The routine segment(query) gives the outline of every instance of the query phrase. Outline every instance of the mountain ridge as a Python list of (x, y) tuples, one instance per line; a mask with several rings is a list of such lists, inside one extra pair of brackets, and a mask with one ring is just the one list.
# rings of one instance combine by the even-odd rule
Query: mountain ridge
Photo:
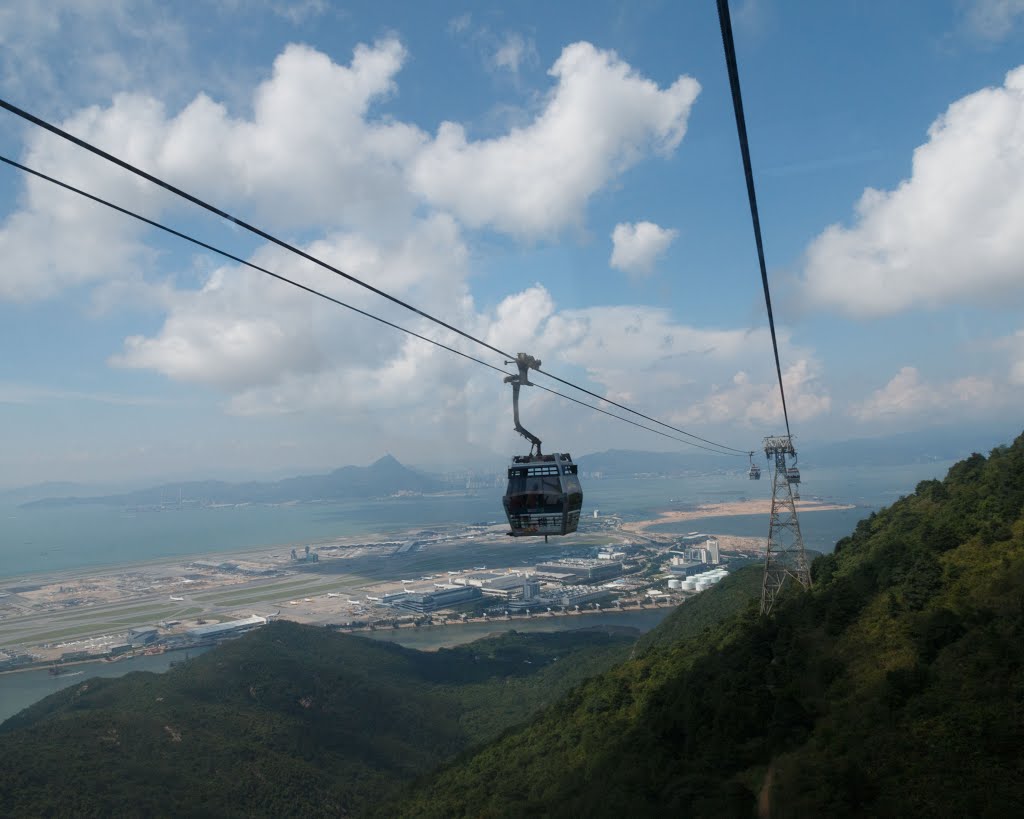
[(136, 506), (151, 506), (172, 504), (181, 501), (212, 503), (271, 503), (308, 502), (388, 495), (400, 492), (438, 492), (450, 487), (440, 478), (408, 468), (388, 453), (366, 467), (344, 466), (325, 474), (300, 476), (269, 482), (188, 481), (169, 483), (123, 493), (92, 496), (46, 497), (21, 504), (21, 508), (40, 508), (87, 504)]

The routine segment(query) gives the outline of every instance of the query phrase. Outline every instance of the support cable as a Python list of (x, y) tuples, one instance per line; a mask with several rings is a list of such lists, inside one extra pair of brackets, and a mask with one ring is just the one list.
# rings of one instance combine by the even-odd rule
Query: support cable
[[(8, 112), (75, 144), (91, 153), (171, 192), (181, 198), (246, 229), (267, 241), (346, 278), (351, 282), (411, 311), (454, 333), (506, 358), (514, 359), (515, 356), (450, 325), (438, 318), (315, 257), (265, 231), (238, 218), (161, 179), (46, 121), (1, 98), (0, 106)], [(700, 437), (677, 427), (643, 414), (624, 404), (618, 403), (597, 393), (548, 373), (543, 374), (573, 389), (578, 390), (667, 429), (726, 450), (723, 455), (733, 452), (737, 455), (745, 455), (746, 451)], [(784, 395), (782, 401), (784, 411), (785, 399)]]
[(790, 435), (790, 429), (769, 286), (751, 160), (740, 86), (737, 62), (729, 9), (728, 0), (716, 0), (720, 25), (743, 164), (764, 294), (787, 434)]
[[(739, 456), (747, 456), (749, 452), (724, 445), (705, 439), (653, 418), (591, 391), (567, 381), (542, 369), (537, 369), (538, 372), (556, 381), (571, 387), (614, 406), (632, 413), (641, 417), (694, 439), (728, 451), (720, 454), (735, 454)], [(708, 449), (695, 443), (693, 445), (703, 449)]]
[(66, 183), (0, 155), (0, 161), (123, 214), (231, 260), (371, 319), (508, 376), (507, 371), (455, 348), (382, 318), (294, 280), (255, 264), (205, 242)]
[[(500, 354), (505, 359), (516, 359), (512, 355), (352, 275), (347, 273), (276, 237), (159, 178), (20, 108), (0, 97), (0, 107), (19, 117), (72, 143), (246, 230), (350, 281), (493, 352)], [(738, 456), (745, 455), (746, 451), (713, 442), (651, 417), (549, 373), (543, 373), (561, 383), (680, 434), (725, 450), (722, 454), (734, 453)], [(774, 326), (772, 330), (774, 341)]]
[[(349, 310), (495, 371), (505, 376), (510, 375), (506, 370), (483, 360), (340, 300), (323, 292), (265, 268), (201, 240), (71, 185), (0, 154), (1, 162), (153, 227), (214, 253)], [(722, 455), (728, 454), (661, 431), (608, 411), (539, 384), (532, 384), (541, 390), (645, 430), (682, 443)]]
[(150, 182), (248, 231), (360, 286), (433, 322), (506, 358), (515, 358), (508, 353), (455, 327), (399, 298), (329, 264), (285, 241), (220, 209), (213, 205), (125, 161), (0, 98), (0, 107)]

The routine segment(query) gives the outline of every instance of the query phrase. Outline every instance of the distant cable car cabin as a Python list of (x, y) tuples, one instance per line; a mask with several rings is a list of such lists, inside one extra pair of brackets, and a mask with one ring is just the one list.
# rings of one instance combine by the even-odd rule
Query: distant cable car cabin
[(788, 467), (786, 471), (786, 475), (788, 482), (792, 485), (799, 485), (801, 481), (800, 471), (798, 467), (797, 455), (794, 453), (792, 466)]
[(540, 361), (524, 353), (518, 353), (516, 362), (520, 373), (506, 377), (505, 381), (513, 386), (513, 405), (515, 429), (531, 442), (530, 455), (514, 456), (508, 470), (508, 483), (503, 503), (510, 527), (510, 536), (543, 536), (568, 534), (577, 530), (581, 513), (583, 496), (577, 468), (568, 453), (542, 454), (540, 439), (522, 427), (519, 419), (518, 402), (520, 385), (530, 385), (527, 370), (540, 368)]
[(761, 470), (759, 466), (753, 462), (753, 457), (754, 453), (750, 451), (750, 469), (748, 474), (749, 480), (760, 480), (761, 474)]

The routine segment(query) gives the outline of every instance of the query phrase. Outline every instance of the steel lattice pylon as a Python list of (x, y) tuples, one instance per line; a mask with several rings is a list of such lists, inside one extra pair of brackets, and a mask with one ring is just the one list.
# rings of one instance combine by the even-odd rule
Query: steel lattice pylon
[(769, 532), (762, 589), (761, 614), (769, 614), (788, 577), (792, 577), (806, 589), (810, 587), (811, 583), (803, 541), (794, 500), (799, 496), (793, 492), (793, 484), (799, 485), (799, 471), (795, 467), (787, 468), (787, 456), (795, 457), (796, 453), (790, 436), (767, 436), (764, 440), (765, 451), (772, 477), (772, 499)]

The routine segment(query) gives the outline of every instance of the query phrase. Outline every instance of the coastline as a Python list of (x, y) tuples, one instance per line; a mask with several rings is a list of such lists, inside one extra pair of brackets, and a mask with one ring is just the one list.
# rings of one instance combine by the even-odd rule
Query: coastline
[[(623, 522), (620, 526), (622, 531), (651, 537), (649, 529), (655, 526), (714, 517), (753, 515), (769, 515), (771, 510), (771, 499), (752, 499), (748, 500), (710, 504), (703, 504), (693, 509), (683, 510), (667, 510), (659, 512), (657, 518)], [(855, 504), (827, 503), (808, 500), (801, 500), (796, 502), (797, 513), (810, 513), (822, 511), (844, 511), (856, 508)]]

